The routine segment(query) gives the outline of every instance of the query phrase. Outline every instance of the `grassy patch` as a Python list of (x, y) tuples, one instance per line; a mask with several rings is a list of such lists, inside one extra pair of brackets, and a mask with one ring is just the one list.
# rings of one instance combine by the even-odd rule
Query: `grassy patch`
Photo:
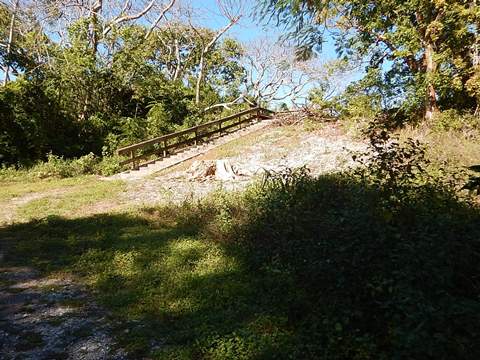
[(7, 222), (16, 221), (27, 221), (31, 219), (44, 217), (52, 215), (73, 216), (83, 216), (90, 213), (108, 211), (110, 207), (118, 206), (118, 194), (126, 187), (122, 181), (102, 181), (94, 176), (82, 176), (82, 177), (63, 179), (28, 180), (28, 181), (3, 182), (0, 186), (3, 186), (0, 198), (0, 222), (7, 220)]
[(0, 194), (0, 201), (4, 201), (27, 194), (37, 192), (42, 192), (59, 188), (66, 188), (89, 184), (90, 184), (98, 180), (93, 176), (84, 176), (75, 178), (57, 179), (53, 178), (42, 180), (38, 179), (34, 180), (25, 178), (18, 178), (14, 180), (8, 180), (0, 181), (0, 186), (2, 187), (2, 191)]
[(428, 145), (427, 150), (429, 158), (438, 163), (449, 163), (458, 166), (467, 166), (480, 164), (480, 142), (478, 133), (473, 133), (469, 135), (459, 131), (452, 130), (439, 132), (432, 131), (427, 128), (407, 128), (400, 131), (402, 138), (406, 138), (410, 137), (417, 138)]
[[(25, 220), (36, 218), (41, 218), (47, 216), (83, 216), (86, 214), (94, 212), (91, 208), (105, 200), (110, 200), (114, 201), (118, 192), (122, 190), (124, 186), (122, 182), (102, 181), (98, 181), (68, 189), (68, 192), (62, 193), (58, 196), (55, 195), (33, 200), (24, 205), (20, 206), (17, 210), (18, 219)], [(108, 210), (108, 204), (104, 203), (102, 207), (104, 211)]]
[[(206, 213), (186, 208), (172, 208), (163, 210), (151, 209), (136, 215), (101, 215), (91, 218), (72, 220), (49, 218), (40, 222), (16, 226), (15, 241), (19, 241), (16, 254), (9, 261), (17, 261), (34, 246), (38, 250), (27, 260), (33, 265), (48, 271), (69, 270), (84, 276), (85, 281), (95, 288), (102, 303), (114, 312), (123, 323), (117, 330), (123, 345), (130, 351), (137, 354), (144, 352), (152, 341), (168, 344), (157, 356), (169, 358), (180, 353), (193, 355), (199, 348), (198, 341), (202, 341), (201, 347), (205, 347), (224, 333), (229, 334), (238, 329), (251, 326), (256, 311), (265, 312), (264, 303), (258, 301), (256, 287), (251, 284), (257, 281), (239, 259), (239, 249), (227, 248), (217, 243), (204, 240), (200, 233), (203, 215), (212, 216), (206, 208)], [(23, 236), (35, 236), (34, 242), (22, 242)]]
[(406, 189), (401, 200), (390, 204), (382, 189), (360, 182), (347, 174), (327, 176), (316, 179), (293, 174), (275, 179), (242, 195), (216, 195), (213, 199), (176, 206), (157, 207), (123, 214), (107, 214), (71, 219), (55, 217), (10, 226), (0, 231), (0, 235), (16, 242), (6, 259), (9, 264), (35, 266), (46, 272), (66, 271), (80, 275), (118, 322), (115, 332), (120, 342), (134, 357), (147, 356), (157, 359), (279, 359), (285, 358), (352, 359), (391, 358), (403, 353), (408, 359), (439, 355), (456, 358), (475, 359), (480, 351), (475, 338), (480, 332), (480, 304), (477, 299), (479, 251), (478, 245), (480, 210), (442, 190), (430, 187)]

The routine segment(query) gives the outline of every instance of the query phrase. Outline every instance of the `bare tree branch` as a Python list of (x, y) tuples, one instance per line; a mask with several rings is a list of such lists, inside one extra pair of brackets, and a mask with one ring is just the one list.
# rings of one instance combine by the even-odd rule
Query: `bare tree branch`
[[(205, 60), (207, 55), (220, 38), (243, 17), (243, 2), (238, 0), (233, 2), (230, 0), (217, 0), (217, 3), (224, 17), (228, 19), (228, 23), (224, 27), (217, 31), (213, 37), (208, 43), (204, 44), (203, 49), (201, 50), (195, 89), (195, 100), (196, 104), (200, 104), (200, 95), (201, 85), (203, 81), (205, 69)], [(196, 32), (200, 39), (203, 37), (189, 19), (190, 27)]]
[[(121, 24), (121, 23), (129, 21), (136, 20), (142, 17), (152, 8), (155, 3), (155, 0), (152, 0), (144, 9), (139, 12), (135, 14), (128, 15), (124, 15), (121, 13), (115, 18), (104, 28), (103, 32), (103, 36), (105, 36), (110, 32), (114, 25), (115, 26)], [(129, 2), (128, 0), (127, 3)]]
[(153, 31), (158, 25), (158, 24), (164, 17), (168, 11), (172, 8), (176, 1), (177, 0), (171, 0), (169, 4), (162, 10), (156, 19), (150, 27), (148, 31), (145, 36), (145, 39), (148, 39)]

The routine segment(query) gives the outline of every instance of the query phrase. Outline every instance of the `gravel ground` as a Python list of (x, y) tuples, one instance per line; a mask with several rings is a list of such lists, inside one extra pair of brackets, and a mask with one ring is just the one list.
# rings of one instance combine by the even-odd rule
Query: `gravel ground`
[(54, 278), (42, 278), (38, 272), (29, 268), (1, 268), (0, 273), (0, 359), (29, 359), (33, 360), (52, 359), (74, 359), (89, 360), (112, 359), (126, 359), (126, 355), (115, 343), (111, 335), (111, 329), (105, 316), (106, 312), (93, 302), (85, 289), (68, 277)]

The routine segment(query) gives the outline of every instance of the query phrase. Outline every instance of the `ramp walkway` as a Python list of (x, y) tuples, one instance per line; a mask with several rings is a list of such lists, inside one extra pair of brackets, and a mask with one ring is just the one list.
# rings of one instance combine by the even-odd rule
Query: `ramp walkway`
[(226, 117), (173, 133), (154, 138), (118, 149), (117, 154), (124, 156), (129, 156), (127, 160), (123, 161), (122, 165), (130, 165), (130, 170), (120, 173), (108, 178), (109, 179), (136, 180), (163, 170), (203, 154), (212, 149), (267, 126), (271, 122), (273, 111), (259, 107), (255, 107)]

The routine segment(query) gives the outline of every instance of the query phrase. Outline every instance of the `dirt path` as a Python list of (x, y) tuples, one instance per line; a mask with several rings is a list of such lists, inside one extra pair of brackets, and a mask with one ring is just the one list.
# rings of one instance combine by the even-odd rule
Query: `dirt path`
[(29, 202), (41, 199), (48, 197), (57, 197), (61, 196), (67, 192), (67, 189), (52, 189), (49, 190), (38, 192), (27, 193), (23, 195), (15, 197), (7, 201), (2, 203), (0, 207), (0, 225), (2, 221), (3, 222), (8, 224), (15, 220), (17, 209), (24, 205), (28, 204)]
[(3, 359), (83, 359), (87, 360), (114, 359), (126, 359), (126, 355), (115, 343), (111, 334), (111, 329), (105, 317), (105, 311), (95, 304), (84, 288), (68, 277), (44, 278), (37, 272), (29, 268), (0, 268), (0, 353)]

